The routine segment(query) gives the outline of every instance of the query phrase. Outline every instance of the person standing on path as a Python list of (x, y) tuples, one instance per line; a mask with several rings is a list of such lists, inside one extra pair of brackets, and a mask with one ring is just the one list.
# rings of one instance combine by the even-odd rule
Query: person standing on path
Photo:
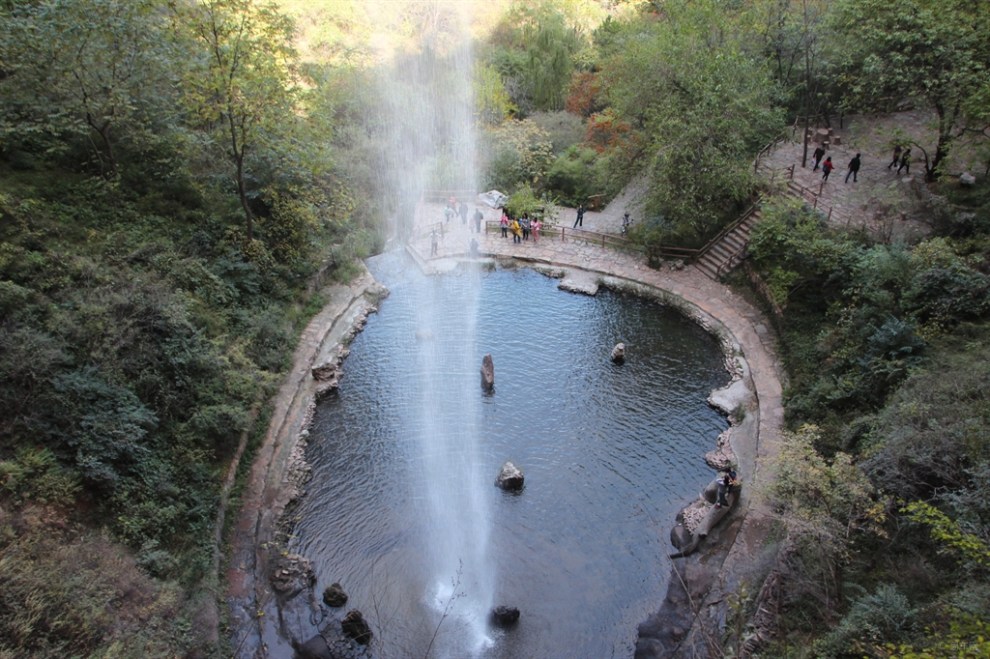
[(438, 249), (438, 235), (436, 229), (432, 230), (430, 235), (431, 249), (431, 256), (436, 256)]
[(845, 183), (849, 183), (848, 182), (850, 174), (853, 178), (854, 183), (857, 182), (857, 175), (860, 168), (861, 162), (861, 154), (857, 153), (855, 157), (851, 160), (848, 166), (848, 170), (847, 174), (845, 178)]
[(531, 228), (531, 221), (527, 215), (524, 215), (521, 221), (522, 235), (522, 241), (528, 241), (529, 239)]
[(513, 236), (513, 243), (521, 243), (521, 227), (518, 219), (514, 218), (511, 223), (510, 228), (511, 232)]
[(477, 207), (473, 216), (474, 224), (474, 233), (481, 233), (481, 226), (484, 216), (480, 208)]
[(579, 226), (583, 227), (583, 219), (585, 212), (585, 208), (582, 203), (578, 206), (576, 219), (572, 228), (576, 228)]
[(813, 167), (813, 172), (818, 170), (821, 160), (825, 154), (825, 150), (823, 146), (819, 145), (813, 153), (814, 166)]
[(823, 176), (822, 181), (825, 182), (827, 181), (831, 172), (834, 168), (831, 157), (828, 157), (822, 165)]
[(902, 169), (906, 169), (906, 173), (910, 174), (911, 153), (911, 149), (907, 148), (903, 153), (900, 160), (900, 164), (898, 168), (896, 173), (900, 174)]
[(538, 243), (540, 232), (542, 225), (538, 218), (533, 218), (531, 225), (531, 230), (534, 244)]
[(461, 201), (458, 209), (458, 213), (461, 219), (461, 224), (466, 226), (468, 218), (468, 206), (465, 201)]
[(902, 145), (898, 144), (894, 146), (892, 161), (888, 166), (888, 170), (898, 165), (901, 157), (902, 151)]
[(500, 226), (501, 235), (503, 238), (507, 238), (509, 223), (507, 213), (503, 210), (499, 224)]

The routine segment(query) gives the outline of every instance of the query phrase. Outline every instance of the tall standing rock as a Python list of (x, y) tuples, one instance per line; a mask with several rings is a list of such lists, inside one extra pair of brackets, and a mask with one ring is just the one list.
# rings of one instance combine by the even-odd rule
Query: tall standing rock
[(620, 343), (616, 344), (612, 350), (610, 356), (611, 360), (616, 364), (620, 364), (624, 363), (625, 357), (625, 347), (624, 343)]
[(481, 369), (481, 382), (483, 391), (490, 394), (494, 389), (494, 367), (492, 358), (490, 354), (487, 354), (483, 357)]

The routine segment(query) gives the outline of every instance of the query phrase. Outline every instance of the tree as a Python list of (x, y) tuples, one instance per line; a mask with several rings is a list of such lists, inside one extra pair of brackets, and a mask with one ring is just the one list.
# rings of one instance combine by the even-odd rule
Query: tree
[(491, 55), (493, 65), (506, 80), (505, 86), (516, 104), (524, 111), (562, 109), (575, 66), (574, 57), (583, 45), (583, 40), (573, 21), (558, 4), (544, 1), (537, 3), (515, 3), (493, 37), (494, 49)]
[(955, 0), (842, 0), (835, 9), (835, 29), (843, 34), (846, 73), (842, 80), (849, 88), (848, 107), (886, 110), (905, 100), (922, 100), (934, 113), (937, 120), (937, 137), (933, 155), (919, 145), (924, 157), (926, 177), (931, 182), (942, 176), (944, 161), (954, 141), (967, 132), (985, 130), (989, 124), (985, 109), (973, 112), (980, 104), (973, 99), (987, 97), (990, 77), (990, 11), (985, 3)]
[(764, 62), (746, 52), (743, 35), (739, 35), (723, 3), (713, 1), (695, 2), (678, 1), (665, 3), (662, 18), (646, 17), (628, 24), (622, 34), (611, 36), (611, 56), (604, 65), (609, 97), (614, 107), (643, 133), (651, 180), (649, 210), (661, 216), (678, 243), (700, 245), (726, 221), (736, 216), (755, 188), (749, 159), (781, 126), (780, 113), (773, 108), (774, 87)]
[(101, 174), (110, 178), (117, 172), (118, 160), (116, 149), (120, 126), (137, 122), (159, 112), (168, 104), (171, 57), (161, 15), (161, 2), (154, 0), (47, 0), (17, 5), (6, 20), (0, 39), (0, 57), (5, 75), (0, 78), (5, 101), (0, 119), (0, 133), (21, 143), (48, 139), (51, 134), (62, 138), (80, 135), (90, 140)]
[[(835, 59), (833, 44), (835, 40), (827, 24), (828, 9), (832, 6), (829, 0), (756, 0), (747, 18), (753, 21), (752, 29), (760, 38), (763, 55), (767, 57), (775, 78), (789, 97), (790, 107), (803, 117), (806, 128), (810, 121), (820, 118), (825, 121), (836, 103), (838, 91), (831, 73)], [(808, 141), (806, 136), (802, 164), (806, 163), (808, 152)]]
[(281, 121), (292, 120), (295, 99), (294, 80), (295, 53), (291, 44), (293, 29), (292, 22), (272, 5), (259, 6), (252, 0), (207, 0), (193, 5), (180, 5), (176, 7), (179, 28), (188, 30), (188, 36), (203, 49), (201, 59), (184, 80), (185, 101), (189, 110), (208, 128), (220, 124), (226, 137), (228, 158), (234, 167), (234, 178), (238, 195), (245, 217), (246, 239), (249, 245), (253, 239), (254, 212), (250, 205), (248, 179), (249, 157), (265, 143), (266, 131), (274, 130)]

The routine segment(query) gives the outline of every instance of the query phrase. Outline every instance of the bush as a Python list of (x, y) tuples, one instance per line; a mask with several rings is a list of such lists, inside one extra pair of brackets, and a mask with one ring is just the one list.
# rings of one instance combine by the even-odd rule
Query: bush
[(878, 414), (865, 467), (874, 482), (888, 492), (908, 500), (919, 499), (927, 500), (937, 491), (946, 489), (957, 490), (971, 483), (966, 471), (990, 460), (990, 451), (985, 443), (975, 438), (990, 436), (990, 415), (973, 410), (972, 402), (984, 396), (987, 382), (990, 377), (990, 345), (987, 341), (985, 325), (966, 327), (965, 336), (941, 341), (925, 367), (914, 371)]
[(813, 645), (816, 657), (829, 657), (862, 656), (876, 653), (877, 649), (885, 643), (898, 641), (914, 629), (917, 613), (904, 594), (899, 591), (895, 585), (883, 584), (872, 594), (862, 596), (856, 600), (838, 626)]
[(487, 189), (512, 190), (521, 184), (527, 183), (542, 191), (547, 172), (553, 160), (553, 148), (549, 135), (534, 122), (526, 121), (509, 121), (488, 133), (487, 138), (489, 155), (486, 171), (486, 181), (483, 187)]
[(539, 112), (532, 114), (528, 119), (545, 132), (552, 146), (553, 155), (558, 156), (572, 147), (577, 145), (583, 140), (585, 132), (584, 121), (578, 116), (566, 111), (559, 111), (555, 112)]
[(587, 203), (587, 199), (597, 192), (595, 181), (595, 162), (597, 154), (594, 150), (584, 147), (571, 147), (562, 155), (555, 159), (548, 173), (548, 187), (560, 196), (562, 203), (575, 207), (583, 203)]
[(94, 656), (101, 648), (114, 647), (113, 656), (181, 656), (189, 649), (177, 625), (178, 601), (172, 588), (156, 585), (140, 572), (121, 547), (94, 533), (77, 535), (32, 527), (11, 543), (0, 545), (0, 581), (5, 585), (0, 591), (0, 656), (32, 656), (45, 657)]

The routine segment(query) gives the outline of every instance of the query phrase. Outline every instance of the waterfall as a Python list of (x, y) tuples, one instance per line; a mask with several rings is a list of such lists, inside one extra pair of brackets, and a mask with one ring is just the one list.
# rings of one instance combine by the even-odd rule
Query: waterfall
[[(410, 384), (409, 441), (418, 443), (420, 460), (411, 478), (422, 513), (412, 526), (419, 537), (425, 582), (422, 603), (432, 611), (438, 633), (431, 653), (450, 656), (476, 655), (492, 643), (487, 634), (487, 616), (492, 606), (495, 580), (489, 545), (494, 471), (482, 467), (480, 439), (481, 397), (479, 368), (484, 350), (479, 347), (476, 334), (480, 273), (469, 271), (459, 273), (464, 285), (457, 287), (457, 318), (441, 317), (438, 288), (429, 283), (417, 288), (417, 334), (426, 338), (417, 342), (417, 373)], [(379, 81), (383, 99), (381, 123), (388, 132), (389, 151), (382, 154), (380, 178), (396, 211), (392, 233), (408, 240), (430, 230), (429, 226), (443, 220), (441, 206), (422, 204), (425, 194), (456, 197), (474, 207), (473, 193), (478, 190), (472, 78), (473, 65), (466, 3), (419, 2), (406, 5), (404, 18), (414, 29), (410, 39), (394, 45), (393, 61)]]

